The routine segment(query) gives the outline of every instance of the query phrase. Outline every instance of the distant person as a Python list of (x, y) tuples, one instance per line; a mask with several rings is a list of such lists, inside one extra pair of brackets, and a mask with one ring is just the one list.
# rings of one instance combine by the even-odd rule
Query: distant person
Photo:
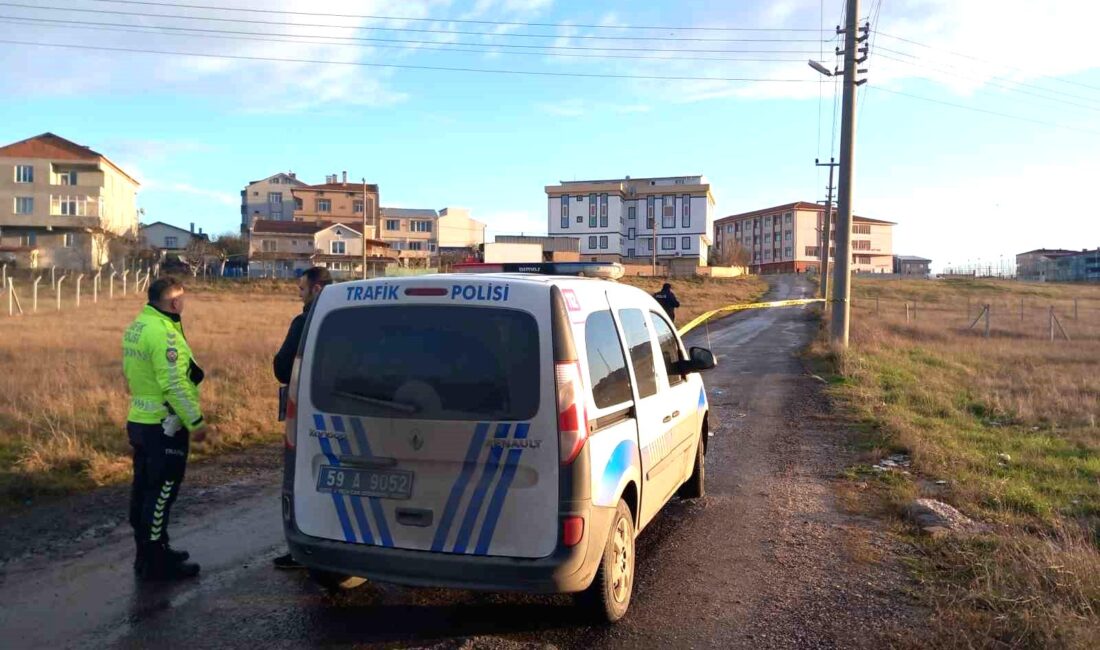
[[(302, 312), (294, 317), (284, 340), (273, 361), (273, 367), (275, 378), (284, 388), (290, 381), (293, 365), (309, 312), (316, 298), (325, 287), (333, 283), (333, 279), (328, 269), (318, 266), (314, 266), (305, 271), (298, 279), (298, 292), (303, 304)], [(299, 569), (304, 568), (289, 552), (274, 559), (272, 564), (279, 569)]]
[(204, 378), (204, 371), (195, 363), (181, 324), (181, 316), (184, 306), (184, 287), (176, 278), (164, 277), (151, 283), (147, 291), (148, 303), (127, 329), (123, 338), (123, 369), (131, 396), (127, 425), (128, 438), (133, 450), (133, 478), (129, 516), (137, 546), (134, 567), (139, 577), (146, 580), (174, 580), (192, 577), (200, 572), (199, 564), (188, 562), (189, 555), (186, 551), (172, 549), (169, 544), (168, 527), (171, 507), (176, 499), (185, 473), (190, 441), (200, 442), (205, 439), (204, 418), (200, 408), (198, 386)]
[(675, 309), (680, 307), (680, 304), (672, 290), (670, 283), (665, 283), (660, 291), (652, 295), (664, 309), (668, 315), (671, 321), (675, 322)]

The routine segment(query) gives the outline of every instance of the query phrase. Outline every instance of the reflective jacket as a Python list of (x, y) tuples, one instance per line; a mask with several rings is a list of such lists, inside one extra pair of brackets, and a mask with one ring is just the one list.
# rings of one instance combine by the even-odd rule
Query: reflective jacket
[(203, 422), (197, 385), (202, 379), (202, 371), (193, 361), (191, 351), (185, 339), (182, 327), (177, 316), (165, 313), (147, 304), (142, 311), (126, 330), (123, 337), (123, 370), (127, 380), (131, 397), (128, 420), (136, 423), (157, 424), (173, 413), (177, 414), (188, 431), (198, 428)]

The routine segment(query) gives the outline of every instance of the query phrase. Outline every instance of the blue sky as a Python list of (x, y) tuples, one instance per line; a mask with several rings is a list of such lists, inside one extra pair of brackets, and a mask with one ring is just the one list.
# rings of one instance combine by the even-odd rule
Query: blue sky
[[(327, 63), (206, 58), (7, 45), (0, 52), (0, 83), (8, 100), (0, 106), (0, 141), (11, 142), (48, 130), (103, 152), (140, 178), (146, 219), (197, 225), (214, 234), (239, 228), (239, 190), (250, 180), (291, 169), (309, 183), (339, 172), (380, 184), (383, 205), (422, 207), (466, 206), (495, 233), (546, 231), (545, 185), (564, 179), (705, 173), (713, 185), (719, 216), (791, 201), (824, 199), (825, 174), (812, 163), (831, 154), (834, 85), (806, 66), (807, 57), (833, 62), (833, 42), (821, 43), (819, 32), (690, 31), (682, 27), (820, 28), (840, 22), (841, 1), (797, 0), (776, 2), (499, 0), (473, 1), (231, 0), (225, 6), (283, 10), (304, 14), (230, 12), (177, 6), (215, 4), (206, 0), (150, 1), (43, 0), (34, 4), (65, 11), (0, 6), (0, 40), (320, 61)], [(1100, 246), (1100, 215), (1089, 193), (1100, 176), (1100, 49), (1091, 46), (1100, 11), (1079, 2), (864, 0), (861, 12), (877, 28), (866, 87), (860, 94), (855, 208), (861, 214), (896, 221), (895, 251), (934, 258), (937, 266), (993, 261), (1034, 247)], [(616, 75), (765, 79), (751, 82), (507, 75), (354, 66), (342, 62)], [(150, 26), (170, 26), (277, 35), (311, 35), (295, 43), (211, 38), (212, 32), (151, 32)], [(586, 39), (607, 35), (719, 39), (772, 39), (754, 42)], [(122, 24), (129, 32), (77, 29), (73, 23), (34, 23), (26, 18)], [(373, 47), (351, 46), (331, 36), (428, 41)], [(616, 48), (607, 50), (500, 48), (499, 43)], [(553, 23), (547, 27), (461, 23), (453, 19)], [(331, 17), (322, 13), (429, 18), (433, 21)], [(763, 50), (767, 53), (673, 53), (673, 49)], [(689, 57), (762, 58), (767, 61), (691, 61)], [(653, 59), (563, 57), (567, 54), (661, 57)], [(215, 18), (219, 21), (127, 15), (137, 13)], [(607, 26), (659, 25), (667, 28), (643, 32)], [(477, 52), (432, 50), (441, 46)]]

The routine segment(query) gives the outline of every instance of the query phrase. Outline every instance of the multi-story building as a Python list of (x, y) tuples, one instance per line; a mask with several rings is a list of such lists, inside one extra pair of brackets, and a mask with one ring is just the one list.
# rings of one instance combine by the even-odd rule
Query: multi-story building
[(1100, 281), (1100, 248), (1092, 250), (1085, 249), (1070, 254), (1057, 257), (1054, 261), (1054, 280), (1060, 282), (1095, 282)]
[[(807, 202), (796, 202), (726, 217), (715, 221), (715, 247), (720, 260), (747, 265), (753, 273), (819, 272), (822, 223), (825, 211), (823, 206)], [(853, 215), (852, 232), (852, 272), (889, 273), (893, 271), (892, 231), (893, 222)], [(835, 259), (835, 233), (831, 228), (829, 254), (831, 260)]]
[(549, 237), (518, 235), (499, 235), (494, 238), (496, 243), (527, 244), (537, 244), (542, 248), (541, 260), (545, 262), (580, 262), (579, 239), (572, 237)]
[(277, 173), (267, 178), (250, 182), (241, 192), (241, 233), (247, 234), (254, 219), (286, 221), (294, 219), (294, 199), (292, 190), (297, 187), (302, 187), (306, 184), (298, 180), (294, 172)]
[(548, 231), (550, 236), (566, 236), (578, 239), (580, 257), (586, 260), (649, 263), (653, 257), (656, 236), (656, 258), (663, 264), (677, 258), (695, 259), (700, 264), (706, 264), (711, 242), (709, 236), (714, 204), (709, 184), (703, 175), (652, 178), (574, 181), (565, 181), (545, 187), (548, 200)]
[(931, 260), (917, 256), (894, 255), (893, 273), (904, 276), (929, 277)]
[[(323, 266), (337, 272), (352, 274), (362, 274), (364, 240), (359, 229), (348, 224), (330, 222), (257, 220), (251, 224), (249, 240), (249, 274), (278, 277), (292, 277), (314, 265)], [(396, 253), (381, 240), (366, 238), (368, 275), (375, 276), (384, 272), (385, 267), (396, 262)]]
[(438, 233), (437, 222), (440, 215), (433, 209), (397, 208), (381, 207), (381, 238), (397, 252), (402, 266), (427, 268), (431, 266), (432, 258), (438, 254)]
[(447, 253), (467, 251), (485, 243), (485, 236), (486, 224), (471, 218), (467, 208), (447, 207), (439, 211), (437, 222), (437, 245), (440, 253)]
[(138, 228), (137, 194), (139, 183), (102, 154), (51, 133), (46, 133), (0, 148), (0, 257), (21, 266), (35, 268), (50, 266), (84, 270), (95, 270), (111, 261), (111, 243), (116, 240), (136, 240)]
[(343, 179), (334, 174), (327, 177), (325, 183), (316, 185), (301, 185), (292, 188), (294, 207), (293, 218), (297, 221), (328, 221), (353, 225), (361, 229), (366, 208), (368, 237), (378, 238), (379, 198), (379, 187), (374, 184), (347, 182), (347, 172), (343, 172)]
[(1063, 256), (1073, 255), (1075, 251), (1063, 249), (1037, 249), (1016, 255), (1016, 279), (1024, 281), (1035, 281), (1040, 282), (1056, 280), (1056, 261)]

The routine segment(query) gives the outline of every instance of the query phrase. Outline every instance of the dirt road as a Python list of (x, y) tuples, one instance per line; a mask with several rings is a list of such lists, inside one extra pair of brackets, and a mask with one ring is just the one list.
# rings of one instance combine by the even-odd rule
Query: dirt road
[[(850, 459), (842, 429), (826, 413), (819, 382), (806, 374), (797, 355), (818, 327), (808, 308), (745, 312), (693, 333), (688, 342), (712, 347), (721, 365), (706, 377), (715, 432), (708, 457), (708, 498), (696, 503), (673, 501), (639, 540), (636, 592), (628, 617), (615, 627), (592, 627), (576, 614), (568, 597), (535, 597), (402, 588), (374, 583), (337, 596), (324, 595), (300, 572), (275, 572), (269, 560), (283, 550), (277, 498), (278, 467), (269, 451), (252, 465), (244, 462), (227, 487), (217, 469), (198, 467), (184, 487), (173, 543), (189, 549), (204, 566), (200, 580), (167, 587), (139, 587), (132, 577), (129, 530), (119, 517), (125, 506), (124, 490), (106, 491), (0, 521), (0, 604), (0, 644), (4, 647), (214, 647), (332, 645), (475, 647), (645, 648), (880, 647), (904, 642), (919, 614), (904, 594), (908, 586), (890, 556), (889, 540), (872, 522), (843, 513), (835, 499), (834, 478)], [(769, 299), (809, 296), (811, 288), (798, 277), (774, 277)], [(18, 544), (34, 550), (19, 558)]]

